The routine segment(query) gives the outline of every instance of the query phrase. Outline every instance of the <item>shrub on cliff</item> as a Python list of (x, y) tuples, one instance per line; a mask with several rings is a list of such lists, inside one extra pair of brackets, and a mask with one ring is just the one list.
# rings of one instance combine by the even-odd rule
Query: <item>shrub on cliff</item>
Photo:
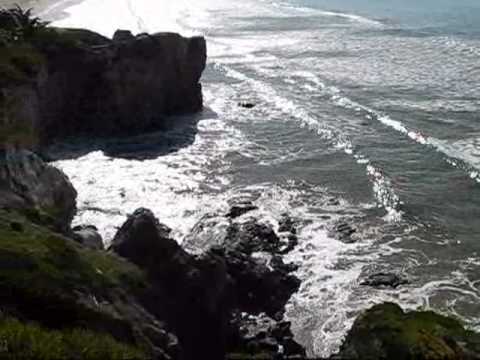
[(42, 21), (37, 17), (32, 16), (32, 9), (23, 10), (18, 4), (16, 7), (8, 9), (0, 9), (0, 44), (5, 45), (12, 42), (17, 41), (27, 40), (33, 37), (35, 33), (45, 29), (48, 23)]

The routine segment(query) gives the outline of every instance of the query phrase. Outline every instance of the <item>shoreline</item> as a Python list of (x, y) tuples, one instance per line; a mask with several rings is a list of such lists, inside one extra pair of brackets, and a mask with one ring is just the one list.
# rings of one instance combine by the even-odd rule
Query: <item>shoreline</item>
[(33, 14), (39, 17), (43, 20), (51, 22), (61, 20), (69, 16), (69, 15), (65, 10), (73, 6), (83, 2), (83, 0), (16, 0), (6, 0), (0, 7), (5, 8), (14, 7), (12, 6), (18, 5), (24, 9), (33, 9)]

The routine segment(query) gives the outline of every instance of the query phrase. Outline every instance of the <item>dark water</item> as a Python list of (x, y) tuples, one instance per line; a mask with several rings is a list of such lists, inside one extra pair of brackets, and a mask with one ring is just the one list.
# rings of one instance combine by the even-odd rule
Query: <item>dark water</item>
[[(392, 299), (409, 308), (425, 307), (462, 317), (471, 326), (480, 330), (480, 221), (480, 62), (480, 1), (292, 0), (283, 2), (246, 0), (241, 2), (206, 0), (182, 12), (180, 26), (206, 35), (209, 43), (209, 63), (203, 79), (207, 110), (200, 118), (167, 135), (157, 134), (126, 140), (123, 157), (96, 150), (73, 160), (58, 162), (79, 189), (80, 213), (77, 221), (97, 224), (109, 239), (126, 214), (138, 206), (150, 207), (188, 245), (195, 248), (195, 237), (203, 245), (221, 237), (227, 223), (221, 218), (233, 198), (250, 198), (261, 207), (255, 215), (275, 225), (282, 212), (288, 212), (299, 219), (301, 245), (290, 257), (302, 265), (298, 275), (304, 280), (300, 292), (292, 299), (288, 313), (300, 338), (316, 355), (325, 355), (335, 349), (357, 313), (371, 304)], [(394, 290), (377, 290), (358, 286), (358, 278), (375, 270), (394, 271), (410, 278), (410, 284)], [(331, 231), (339, 221), (346, 221), (357, 229), (354, 245), (336, 240)], [(151, 148), (154, 155), (134, 158), (140, 144), (142, 151)], [(236, 106), (240, 100), (257, 104), (250, 111)], [(168, 142), (170, 151), (153, 151)], [(209, 225), (199, 231), (198, 222)]]

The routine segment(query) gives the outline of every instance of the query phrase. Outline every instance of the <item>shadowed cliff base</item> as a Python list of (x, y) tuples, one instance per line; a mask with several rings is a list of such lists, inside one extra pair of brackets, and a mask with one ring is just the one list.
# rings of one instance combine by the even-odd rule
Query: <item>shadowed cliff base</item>
[(64, 139), (45, 148), (41, 152), (42, 156), (50, 161), (55, 161), (63, 159), (73, 159), (81, 157), (93, 151), (102, 151), (108, 156), (114, 158), (118, 158), (142, 160), (153, 159), (173, 153), (194, 143), (198, 130), (197, 126), (199, 121), (203, 119), (217, 119), (217, 114), (209, 108), (204, 108), (200, 113), (190, 115), (167, 117), (164, 122), (162, 128), (132, 136), (127, 136), (112, 138), (72, 137)]

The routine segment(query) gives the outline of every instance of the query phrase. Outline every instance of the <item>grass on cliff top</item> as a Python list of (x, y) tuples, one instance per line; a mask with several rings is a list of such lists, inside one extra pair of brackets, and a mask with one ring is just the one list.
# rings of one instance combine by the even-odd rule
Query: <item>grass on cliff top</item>
[(0, 77), (1, 81), (0, 85), (13, 81), (24, 81), (35, 72), (37, 66), (43, 60), (41, 56), (32, 45), (32, 40), (41, 34), (46, 30), (47, 23), (40, 21), (40, 19), (32, 16), (31, 9), (25, 10), (17, 6), (7, 9), (0, 9)]
[(12, 285), (24, 287), (40, 287), (46, 289), (61, 289), (67, 292), (84, 289), (101, 293), (103, 290), (121, 285), (133, 288), (144, 286), (144, 276), (142, 271), (132, 264), (112, 254), (88, 249), (81, 246), (70, 240), (43, 227), (35, 225), (15, 213), (0, 210), (0, 274), (0, 285)]
[(15, 214), (0, 210), (0, 308), (14, 314), (19, 313), (26, 318), (40, 322), (49, 326), (74, 326), (98, 320), (102, 316), (109, 316), (81, 303), (81, 298), (110, 303), (112, 291), (119, 291), (136, 294), (147, 286), (143, 272), (132, 264), (112, 254), (87, 249), (45, 228), (35, 225)]
[(108, 44), (110, 40), (91, 31), (79, 29), (67, 29), (48, 27), (48, 23), (42, 21), (37, 17), (32, 16), (31, 9), (25, 9), (17, 6), (9, 9), (0, 9), (0, 87), (6, 84), (30, 81), (34, 80), (42, 64), (46, 63), (45, 53), (57, 53), (94, 46)]
[(82, 329), (76, 329), (60, 331), (46, 329), (31, 323), (23, 323), (14, 318), (6, 318), (0, 320), (0, 358), (8, 360), (12, 359), (27, 359), (50, 360), (73, 359), (98, 360), (103, 359), (109, 360), (134, 359), (145, 359), (145, 354), (133, 347), (118, 342), (108, 335), (96, 333)]

